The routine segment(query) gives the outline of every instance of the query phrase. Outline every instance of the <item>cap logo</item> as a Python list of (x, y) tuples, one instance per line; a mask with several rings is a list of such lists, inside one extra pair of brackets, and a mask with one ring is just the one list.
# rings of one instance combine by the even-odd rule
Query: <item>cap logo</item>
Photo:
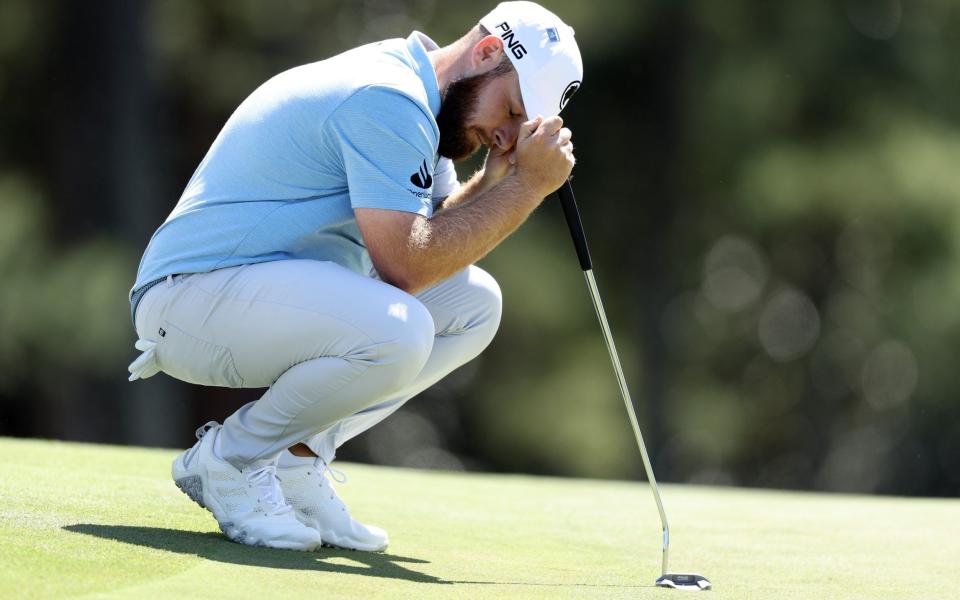
[(558, 32), (556, 28), (551, 27), (546, 30), (548, 37), (549, 41), (555, 43), (560, 41)]
[(562, 110), (568, 103), (572, 97), (578, 90), (580, 86), (581, 82), (579, 81), (572, 81), (566, 88), (562, 96), (560, 103), (560, 110)]
[(519, 40), (515, 39), (515, 35), (511, 28), (507, 22), (503, 22), (495, 27), (504, 31), (500, 35), (503, 41), (511, 51), (515, 58), (522, 59), (527, 53), (525, 47), (521, 44)]

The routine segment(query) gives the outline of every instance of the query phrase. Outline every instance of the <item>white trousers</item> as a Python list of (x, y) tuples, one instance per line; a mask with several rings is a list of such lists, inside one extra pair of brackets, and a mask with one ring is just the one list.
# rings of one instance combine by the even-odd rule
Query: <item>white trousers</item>
[(191, 383), (212, 386), (269, 388), (261, 398), (243, 406), (224, 421), (221, 450), (223, 457), (239, 469), (274, 462), (281, 451), (302, 441), (329, 463), (340, 445), (384, 419), (411, 398), (476, 356), (491, 342), (500, 322), (502, 294), (492, 276), (473, 266), (414, 296), (374, 278), (365, 277), (330, 262), (287, 260), (227, 268), (207, 273), (176, 276), (151, 288), (140, 301), (135, 319), (138, 338), (154, 342), (156, 366), (171, 376)]

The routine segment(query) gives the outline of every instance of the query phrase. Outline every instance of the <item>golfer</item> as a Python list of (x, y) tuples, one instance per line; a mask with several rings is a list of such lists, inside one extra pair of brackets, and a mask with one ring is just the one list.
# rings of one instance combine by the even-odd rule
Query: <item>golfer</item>
[[(386, 531), (355, 521), (330, 485), (336, 448), (389, 416), (410, 399), (477, 355), (490, 343), (499, 325), (502, 296), (493, 277), (473, 265), (518, 227), (541, 202), (567, 179), (574, 164), (570, 132), (557, 115), (580, 85), (582, 64), (573, 29), (532, 1), (501, 3), (460, 39), (442, 48), (422, 33), (375, 43), (281, 73), (260, 86), (234, 112), (193, 175), (174, 210), (148, 242), (130, 296), (140, 355), (129, 367), (131, 381), (164, 372), (183, 381), (210, 386), (269, 388), (259, 399), (241, 407), (220, 425), (212, 421), (197, 430), (198, 442), (175, 459), (171, 474), (182, 491), (213, 514), (226, 536), (239, 543), (308, 551), (323, 545), (378, 552), (389, 545)], [(488, 147), (484, 168), (461, 185), (453, 165), (482, 147)]]

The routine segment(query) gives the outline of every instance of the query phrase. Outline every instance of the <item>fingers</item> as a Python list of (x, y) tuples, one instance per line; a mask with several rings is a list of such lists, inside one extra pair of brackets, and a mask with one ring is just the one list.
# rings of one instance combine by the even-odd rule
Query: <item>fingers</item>
[(537, 131), (543, 120), (541, 116), (526, 122), (521, 125), (518, 135), (518, 141), (525, 140), (533, 135)]
[(529, 188), (545, 195), (559, 187), (568, 177), (576, 161), (574, 156), (571, 130), (563, 127), (563, 120), (556, 115), (545, 119), (541, 117), (523, 124), (515, 147), (508, 159), (511, 165), (516, 165), (516, 173), (528, 184)]
[(572, 133), (570, 129), (566, 128), (562, 128), (558, 133), (557, 137), (558, 139), (558, 143), (571, 168), (576, 163), (576, 159), (574, 155), (574, 147), (572, 141)]
[(562, 118), (558, 116), (554, 116), (543, 120), (540, 126), (540, 132), (546, 136), (552, 136), (557, 134), (563, 127), (563, 122)]
[(572, 131), (567, 128), (562, 128), (550, 138), (550, 142), (558, 146), (565, 155), (572, 156), (573, 152), (572, 135)]
[(555, 116), (544, 119), (541, 115), (534, 119), (523, 124), (518, 135), (518, 140), (523, 140), (536, 134), (548, 137), (557, 135), (564, 125), (561, 117)]

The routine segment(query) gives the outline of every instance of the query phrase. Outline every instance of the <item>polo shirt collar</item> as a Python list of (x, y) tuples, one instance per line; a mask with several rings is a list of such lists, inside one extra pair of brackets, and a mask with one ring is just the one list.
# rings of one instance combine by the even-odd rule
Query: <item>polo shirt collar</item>
[(429, 51), (439, 49), (439, 45), (426, 35), (418, 31), (413, 31), (406, 40), (408, 49), (415, 62), (415, 70), (422, 80), (427, 96), (430, 109), (435, 118), (439, 113), (441, 104), (440, 90), (435, 71), (427, 53)]

